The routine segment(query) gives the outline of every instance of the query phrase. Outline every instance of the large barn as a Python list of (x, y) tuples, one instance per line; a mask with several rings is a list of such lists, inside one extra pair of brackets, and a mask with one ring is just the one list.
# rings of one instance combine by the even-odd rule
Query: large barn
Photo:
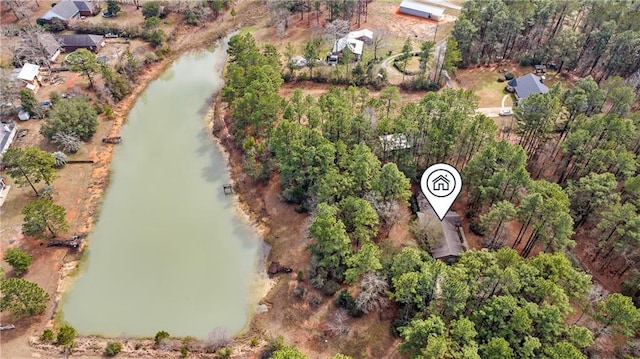
[(402, 13), (416, 16), (429, 19), (433, 19), (439, 21), (444, 20), (444, 8), (442, 8), (416, 1), (408, 0), (404, 0), (400, 5), (399, 11)]

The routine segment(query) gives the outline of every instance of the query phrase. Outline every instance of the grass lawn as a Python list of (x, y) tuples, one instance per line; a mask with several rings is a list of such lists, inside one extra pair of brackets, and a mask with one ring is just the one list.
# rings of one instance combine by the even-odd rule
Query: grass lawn
[[(479, 107), (500, 107), (503, 96), (508, 94), (505, 90), (506, 82), (498, 82), (497, 78), (505, 74), (499, 71), (502, 67), (512, 73), (517, 77), (533, 72), (533, 67), (530, 66), (526, 67), (513, 64), (501, 67), (493, 66), (458, 70), (455, 77), (462, 88), (469, 89), (475, 92), (480, 98)], [(562, 77), (555, 74), (552, 70), (546, 76), (545, 84), (550, 88), (558, 82), (565, 88), (569, 88), (574, 85)]]

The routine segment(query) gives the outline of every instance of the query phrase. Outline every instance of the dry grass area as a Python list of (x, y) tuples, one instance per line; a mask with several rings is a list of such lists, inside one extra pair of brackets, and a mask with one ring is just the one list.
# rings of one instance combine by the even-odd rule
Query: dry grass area
[[(529, 66), (522, 66), (515, 64), (504, 64), (497, 66), (480, 67), (465, 69), (459, 69), (455, 75), (455, 79), (460, 87), (474, 91), (480, 98), (479, 107), (500, 107), (502, 97), (509, 93), (505, 91), (506, 82), (498, 82), (497, 79), (504, 75), (504, 71), (512, 72), (517, 77), (533, 72), (533, 67)], [(557, 83), (566, 88), (572, 86), (572, 82), (552, 71), (547, 73), (545, 83), (549, 88)]]

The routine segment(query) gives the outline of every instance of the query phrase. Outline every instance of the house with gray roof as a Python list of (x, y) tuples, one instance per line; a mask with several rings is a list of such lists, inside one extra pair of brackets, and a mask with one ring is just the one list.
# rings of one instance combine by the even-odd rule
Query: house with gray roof
[(528, 97), (533, 94), (543, 94), (548, 92), (549, 88), (543, 83), (543, 79), (534, 74), (531, 73), (526, 75), (513, 79), (508, 82), (506, 87), (507, 91), (514, 93), (518, 102), (519, 103)]
[(49, 61), (55, 61), (59, 55), (61, 51), (61, 46), (60, 44), (51, 33), (45, 32), (39, 34), (38, 40), (48, 57)]
[(462, 227), (462, 219), (458, 213), (454, 211), (449, 211), (441, 222), (421, 191), (417, 196), (418, 212), (416, 213), (418, 222), (421, 227), (429, 230), (430, 234), (439, 239), (429, 251), (434, 259), (441, 260), (448, 263), (456, 261), (459, 255), (467, 250), (468, 246)]
[(93, 16), (99, 13), (101, 9), (100, 5), (98, 3), (89, 1), (78, 1), (64, 0), (59, 2), (50, 10), (37, 20), (37, 23), (41, 25), (47, 24), (56, 18), (64, 22), (83, 16)]

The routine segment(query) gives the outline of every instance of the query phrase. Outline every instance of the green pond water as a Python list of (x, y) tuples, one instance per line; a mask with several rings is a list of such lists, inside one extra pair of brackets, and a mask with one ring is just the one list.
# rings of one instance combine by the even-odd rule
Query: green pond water
[(111, 166), (112, 174), (110, 186), (106, 192), (97, 223), (89, 237), (88, 251), (73, 285), (62, 301), (62, 319), (72, 325), (83, 335), (96, 334), (111, 336), (153, 336), (158, 330), (166, 330), (173, 336), (191, 336), (204, 338), (217, 327), (225, 327), (230, 335), (239, 332), (246, 326), (257, 302), (256, 285), (259, 281), (258, 266), (262, 243), (257, 233), (236, 210), (235, 198), (223, 194), (223, 184), (229, 183), (227, 163), (206, 127), (203, 117), (213, 96), (223, 85), (221, 74), (226, 55), (226, 44), (215, 49), (182, 56), (158, 79), (152, 83), (137, 101), (121, 131), (123, 142), (116, 148)]

